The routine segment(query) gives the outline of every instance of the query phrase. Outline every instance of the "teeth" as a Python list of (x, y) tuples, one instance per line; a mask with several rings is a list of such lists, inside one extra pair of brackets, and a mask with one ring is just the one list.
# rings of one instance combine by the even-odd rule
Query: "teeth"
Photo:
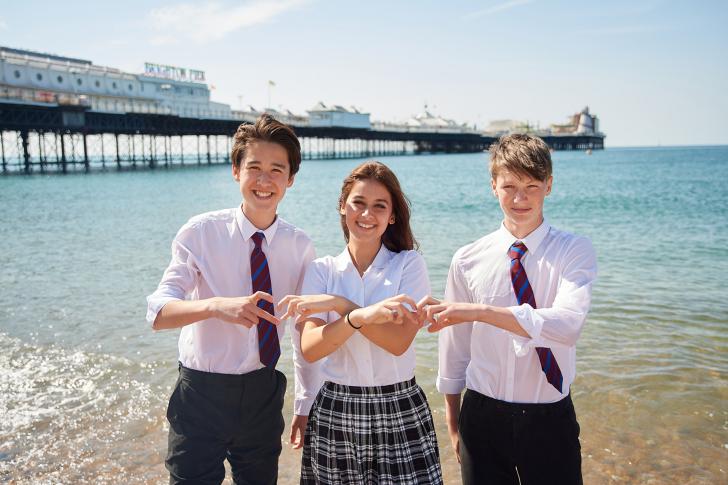
[(259, 196), (260, 197), (268, 197), (272, 195), (272, 192), (268, 192), (254, 191), (255, 195)]
[(357, 223), (359, 226), (365, 229), (370, 229), (374, 227), (374, 225), (359, 223)]

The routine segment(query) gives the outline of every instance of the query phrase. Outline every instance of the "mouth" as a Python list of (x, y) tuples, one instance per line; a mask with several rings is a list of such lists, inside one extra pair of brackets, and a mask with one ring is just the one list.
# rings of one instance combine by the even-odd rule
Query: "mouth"
[(372, 224), (366, 224), (358, 222), (356, 222), (356, 225), (361, 228), (365, 230), (369, 230), (374, 228), (376, 226)]
[(272, 197), (273, 193), (268, 191), (264, 191), (252, 190), (253, 194), (258, 198), (264, 200), (270, 199)]
[(512, 208), (512, 211), (517, 214), (524, 214), (530, 211), (532, 209), (528, 208)]

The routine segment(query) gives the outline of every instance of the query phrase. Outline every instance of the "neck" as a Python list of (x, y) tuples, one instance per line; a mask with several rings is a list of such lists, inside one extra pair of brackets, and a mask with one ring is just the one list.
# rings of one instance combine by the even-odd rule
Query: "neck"
[(523, 224), (519, 224), (511, 220), (505, 219), (503, 223), (506, 228), (512, 235), (518, 239), (523, 239), (537, 229), (543, 222), (543, 216), (541, 216), (537, 222), (533, 223)]
[(272, 213), (257, 211), (253, 211), (245, 208), (245, 203), (243, 203), (241, 208), (246, 218), (257, 228), (262, 230), (266, 229), (272, 225), (276, 218), (276, 213), (273, 211)]
[(353, 263), (361, 276), (367, 270), (374, 260), (380, 249), (381, 245), (381, 240), (378, 240), (375, 244), (369, 243), (364, 243), (350, 238), (347, 248)]

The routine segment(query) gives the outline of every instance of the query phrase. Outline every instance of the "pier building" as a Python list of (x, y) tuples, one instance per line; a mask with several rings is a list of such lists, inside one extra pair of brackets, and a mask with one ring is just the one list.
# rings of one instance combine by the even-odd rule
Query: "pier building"
[[(266, 112), (293, 126), (301, 141), (304, 158), (341, 158), (430, 153), (465, 153), (485, 150), (498, 136), (426, 111), (402, 123), (372, 122), (369, 113), (358, 108), (318, 103), (302, 115), (283, 110), (249, 108), (234, 111), (228, 104), (212, 101), (204, 71), (146, 62), (142, 73), (133, 73), (95, 64), (87, 60), (0, 46), (0, 161), (2, 174), (102, 169), (127, 169), (190, 164), (228, 163), (232, 136), (240, 122), (254, 122), (261, 113)], [(576, 128), (555, 127), (543, 138), (555, 149), (602, 149), (604, 136), (598, 130), (598, 119), (587, 110), (569, 120)]]

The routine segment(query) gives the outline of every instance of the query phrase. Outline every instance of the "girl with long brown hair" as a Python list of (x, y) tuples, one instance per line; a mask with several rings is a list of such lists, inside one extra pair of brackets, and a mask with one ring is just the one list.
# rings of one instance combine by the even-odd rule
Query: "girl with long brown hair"
[(357, 167), (344, 181), (338, 205), (346, 247), (337, 257), (327, 256), (313, 261), (307, 270), (301, 296), (288, 296), (280, 302), (288, 310), (285, 316), (297, 315), (301, 332), (301, 352), (309, 363), (322, 359), (321, 370), (325, 381), (311, 409), (305, 435), (300, 484), (359, 484), (442, 483), (438, 447), (431, 414), (425, 395), (414, 379), (415, 357), (413, 341), (425, 318), (417, 312), (417, 302), (431, 293), (427, 269), (411, 231), (409, 204), (394, 173), (382, 163), (368, 162)]

